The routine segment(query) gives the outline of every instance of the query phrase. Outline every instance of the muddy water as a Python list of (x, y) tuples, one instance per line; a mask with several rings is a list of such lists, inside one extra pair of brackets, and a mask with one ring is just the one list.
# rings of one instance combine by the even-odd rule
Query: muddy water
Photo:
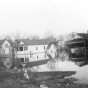
[(57, 66), (57, 63), (56, 66), (59, 67), (60, 72), (61, 71), (76, 71), (76, 74), (71, 76), (72, 77), (78, 79), (77, 83), (83, 83), (88, 84), (88, 65), (86, 65), (82, 67), (80, 67), (73, 62), (69, 61), (65, 61), (63, 62), (59, 61)]
[(77, 83), (84, 83), (88, 84), (88, 65), (81, 67), (80, 67), (73, 62), (71, 61), (67, 61), (69, 60), (63, 61), (59, 60), (59, 61), (53, 64), (52, 63), (52, 68), (49, 67), (49, 61), (47, 64), (38, 66), (36, 67), (34, 67), (32, 68), (40, 72), (47, 71), (76, 71), (76, 74), (71, 76), (72, 77), (78, 79)]
[(58, 61), (60, 62), (56, 63), (56, 66), (59, 67), (60, 72), (61, 71), (76, 71), (76, 74), (71, 76), (72, 77), (78, 79), (77, 83), (83, 83), (88, 84), (88, 65), (82, 66), (84, 67), (79, 67), (78, 65), (73, 62), (69, 61), (63, 61), (65, 62)]
[(88, 84), (88, 65), (81, 67), (77, 70), (75, 75), (71, 76), (72, 77), (80, 80), (77, 81), (77, 83), (83, 83)]

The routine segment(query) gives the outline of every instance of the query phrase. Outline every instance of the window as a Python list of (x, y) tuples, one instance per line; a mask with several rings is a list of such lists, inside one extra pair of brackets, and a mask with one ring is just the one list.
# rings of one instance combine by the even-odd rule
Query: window
[(29, 60), (29, 58), (27, 56), (25, 59), (25, 62), (28, 62)]
[(17, 51), (19, 51), (19, 48), (17, 48)]
[(14, 49), (12, 49), (12, 52), (14, 52)]
[(44, 45), (44, 49), (45, 51), (45, 47)]
[(5, 50), (3, 48), (2, 50), (2, 54), (5, 54)]
[(85, 42), (85, 47), (88, 47), (88, 41)]
[(37, 54), (37, 58), (38, 60), (38, 56)]
[(20, 61), (23, 62), (24, 62), (24, 58), (20, 58)]
[(38, 50), (38, 47), (36, 47), (36, 50)]
[(53, 53), (52, 49), (51, 52), (52, 53)]
[(23, 51), (23, 47), (19, 47), (19, 51)]
[(28, 46), (24, 46), (24, 51), (28, 50)]
[(9, 54), (5, 54), (7, 58), (8, 56), (9, 58)]
[(45, 57), (46, 59), (46, 54)]
[(5, 44), (5, 48), (8, 48), (9, 47), (8, 44)]

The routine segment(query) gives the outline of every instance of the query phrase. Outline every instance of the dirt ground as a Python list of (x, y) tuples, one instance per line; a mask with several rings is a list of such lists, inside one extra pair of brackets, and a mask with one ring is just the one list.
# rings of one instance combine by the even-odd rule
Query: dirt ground
[(76, 83), (77, 79), (71, 78), (68, 77), (72, 75), (76, 73), (74, 72), (61, 72), (57, 71), (59, 72), (34, 72), (30, 73), (29, 71), (28, 76), (29, 74), (29, 79), (26, 79), (23, 75), (23, 73), (7, 73), (9, 72), (4, 73), (0, 73), (0, 88), (88, 88), (88, 85), (84, 84), (78, 84)]

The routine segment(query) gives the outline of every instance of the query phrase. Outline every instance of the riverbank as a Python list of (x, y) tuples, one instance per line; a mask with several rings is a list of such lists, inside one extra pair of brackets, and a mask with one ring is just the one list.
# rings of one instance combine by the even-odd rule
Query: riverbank
[(72, 75), (76, 73), (75, 72), (69, 71), (61, 72), (63, 71), (59, 72), (61, 71), (54, 71), (52, 72), (30, 72), (28, 73), (29, 77), (29, 79), (26, 79), (23, 75), (23, 73), (7, 73), (9, 72), (5, 73), (0, 73), (0, 88), (42, 88), (43, 86), (47, 86), (47, 88), (59, 88), (57, 87), (62, 88), (75, 88), (73, 87), (78, 88), (88, 88), (88, 85), (87, 85), (80, 84), (74, 83), (78, 80), (73, 78), (68, 78)]

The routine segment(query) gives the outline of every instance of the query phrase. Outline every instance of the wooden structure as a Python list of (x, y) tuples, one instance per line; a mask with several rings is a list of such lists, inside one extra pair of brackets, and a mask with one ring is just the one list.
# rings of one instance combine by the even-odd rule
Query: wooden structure
[(88, 64), (88, 39), (77, 38), (77, 39), (72, 40), (67, 42), (68, 49), (69, 57), (71, 61), (80, 62), (84, 62), (79, 66), (82, 66)]

